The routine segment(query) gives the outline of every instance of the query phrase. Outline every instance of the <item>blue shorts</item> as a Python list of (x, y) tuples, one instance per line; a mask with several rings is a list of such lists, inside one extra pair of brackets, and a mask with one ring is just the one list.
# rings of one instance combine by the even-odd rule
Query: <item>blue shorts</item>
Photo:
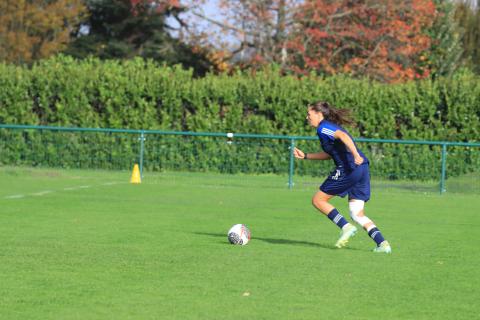
[(349, 199), (356, 199), (366, 201), (370, 200), (370, 178), (369, 167), (368, 163), (356, 167), (353, 171), (347, 174), (341, 169), (337, 169), (332, 172), (320, 187), (320, 190), (326, 194), (345, 197), (348, 193)]

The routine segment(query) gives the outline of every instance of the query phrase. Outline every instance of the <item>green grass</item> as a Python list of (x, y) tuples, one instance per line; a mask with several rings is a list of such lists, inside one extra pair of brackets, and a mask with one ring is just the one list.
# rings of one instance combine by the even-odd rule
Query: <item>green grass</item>
[[(364, 232), (359, 233), (345, 250), (333, 249), (339, 231), (329, 220), (317, 213), (309, 203), (317, 185), (303, 184), (290, 191), (284, 187), (284, 177), (266, 176), (250, 177), (176, 173), (148, 174), (141, 185), (128, 184), (129, 172), (0, 168), (0, 319), (354, 319), (475, 319), (480, 311), (478, 300), (480, 295), (478, 269), (480, 262), (479, 248), (480, 202), (479, 195), (426, 193), (377, 189), (367, 207), (367, 213), (377, 224), (392, 244), (393, 253), (389, 256), (372, 254), (373, 243)], [(228, 245), (226, 232), (234, 223), (246, 223), (252, 231), (252, 240), (246, 247)], [(349, 216), (345, 199), (336, 199), (334, 203), (344, 215)], [(272, 187), (272, 181), (280, 181), (279, 187)]]

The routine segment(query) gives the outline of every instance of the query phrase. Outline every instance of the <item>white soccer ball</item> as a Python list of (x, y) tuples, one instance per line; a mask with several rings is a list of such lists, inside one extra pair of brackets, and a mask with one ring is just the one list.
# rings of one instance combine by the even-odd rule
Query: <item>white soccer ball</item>
[(240, 245), (246, 245), (249, 241), (251, 237), (251, 233), (247, 226), (243, 224), (234, 224), (236, 225), (232, 226), (228, 232), (228, 239), (231, 244)]

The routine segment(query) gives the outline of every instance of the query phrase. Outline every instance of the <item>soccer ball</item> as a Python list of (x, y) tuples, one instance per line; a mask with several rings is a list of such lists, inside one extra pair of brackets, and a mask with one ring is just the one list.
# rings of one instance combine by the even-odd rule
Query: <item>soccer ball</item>
[(236, 225), (232, 226), (228, 232), (228, 239), (231, 244), (240, 245), (246, 245), (249, 241), (251, 237), (251, 233), (249, 229), (243, 224), (234, 224)]

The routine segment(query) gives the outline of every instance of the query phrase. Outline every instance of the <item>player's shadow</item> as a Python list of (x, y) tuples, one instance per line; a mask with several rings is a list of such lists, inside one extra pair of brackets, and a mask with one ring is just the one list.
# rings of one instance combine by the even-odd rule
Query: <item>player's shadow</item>
[[(339, 250), (332, 245), (330, 245), (305, 241), (286, 239), (273, 238), (269, 238), (259, 237), (255, 236), (252, 240), (259, 240), (265, 242), (274, 244), (287, 245), (291, 245), (311, 247), (318, 247), (326, 249), (335, 250)], [(214, 237), (218, 238), (222, 238), (226, 239), (226, 235), (218, 233), (213, 233), (195, 232), (195, 234)], [(348, 247), (344, 249), (356, 250), (358, 249)], [(228, 241), (223, 242), (228, 244)]]

